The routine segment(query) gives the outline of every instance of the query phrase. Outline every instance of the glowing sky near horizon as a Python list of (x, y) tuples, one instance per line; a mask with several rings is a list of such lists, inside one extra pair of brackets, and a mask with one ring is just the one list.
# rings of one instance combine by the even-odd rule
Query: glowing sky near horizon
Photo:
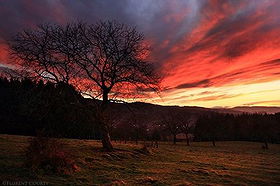
[(82, 1), (68, 0), (26, 0), (10, 1), (0, 0), (0, 67), (13, 63), (9, 60), (8, 53), (9, 49), (5, 41), (15, 33), (25, 28), (31, 28), (35, 25), (46, 22), (52, 22), (63, 24), (70, 21), (81, 20), (94, 23), (96, 20), (115, 19), (130, 25), (136, 25), (139, 31), (143, 32), (153, 49), (150, 57), (155, 63), (163, 76), (161, 97), (149, 97), (144, 101), (166, 105), (192, 105), (209, 107), (222, 106), (256, 105), (271, 106), (280, 106), (280, 0), (148, 0), (125, 0), (121, 1), (109, 0), (86, 0)]

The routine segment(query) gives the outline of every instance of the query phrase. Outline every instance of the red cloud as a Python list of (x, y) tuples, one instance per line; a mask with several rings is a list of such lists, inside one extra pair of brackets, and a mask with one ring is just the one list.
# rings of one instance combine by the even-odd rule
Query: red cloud
[(170, 55), (164, 64), (163, 69), (169, 73), (165, 80), (166, 87), (182, 88), (186, 88), (212, 86), (222, 86), (228, 84), (235, 84), (254, 83), (279, 79), (280, 62), (277, 60), (280, 56), (279, 50), (280, 38), (278, 37), (280, 30), (279, 23), (275, 22), (276, 18), (280, 19), (280, 15), (276, 5), (280, 4), (274, 1), (256, 4), (244, 3), (232, 3), (232, 1), (209, 1), (209, 6), (205, 6), (202, 10), (203, 14), (197, 27), (193, 29), (191, 33), (186, 33), (182, 40), (176, 43), (169, 51)]
[(2, 64), (9, 61), (7, 46), (3, 43), (3, 39), (7, 39), (16, 32), (20, 31), (25, 27), (29, 28), (39, 23), (52, 22), (62, 24), (68, 21), (81, 20), (92, 22), (101, 19), (117, 19), (125, 23), (137, 25), (137, 28), (147, 36), (147, 41), (153, 49), (150, 57), (157, 63), (158, 67), (165, 76), (162, 85), (166, 90), (187, 89), (193, 88), (222, 87), (226, 85), (242, 85), (246, 84), (271, 81), (280, 79), (280, 37), (280, 15), (279, 11), (280, 1), (276, 0), (265, 1), (239, 0), (180, 1), (176, 1), (130, 2), (120, 3), (114, 0), (90, 2), (83, 2), (70, 0), (66, 3), (45, 1), (23, 1), (18, 2), (6, 1), (0, 2), (1, 23), (5, 23), (0, 26), (0, 60)]

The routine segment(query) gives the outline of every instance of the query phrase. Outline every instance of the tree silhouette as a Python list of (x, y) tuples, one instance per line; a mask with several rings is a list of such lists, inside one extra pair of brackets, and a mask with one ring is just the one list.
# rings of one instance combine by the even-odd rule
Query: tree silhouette
[(167, 113), (163, 115), (162, 114), (162, 119), (163, 118), (161, 122), (162, 122), (164, 128), (172, 135), (173, 139), (173, 144), (175, 145), (177, 141), (177, 134), (181, 133), (180, 132), (180, 122), (178, 120), (178, 114), (173, 113), (169, 112), (170, 113)]
[(95, 24), (77, 23), (70, 23), (65, 26), (57, 25), (40, 25), (37, 29), (31, 30), (26, 30), (17, 34), (14, 39), (10, 42), (13, 57), (18, 60), (20, 65), (34, 77), (43, 79), (58, 83), (62, 82), (73, 85), (77, 89), (81, 90), (81, 93), (95, 97), (101, 97), (102, 101), (97, 117), (99, 121), (102, 135), (102, 141), (103, 147), (109, 151), (113, 149), (110, 139), (109, 131), (104, 114), (108, 106), (110, 96), (118, 96), (121, 94), (129, 95), (135, 93), (136, 91), (157, 90), (160, 79), (156, 72), (153, 64), (145, 60), (150, 49), (145, 45), (143, 34), (137, 32), (135, 28), (113, 21), (102, 21)]
[(181, 132), (185, 134), (186, 138), (187, 146), (190, 146), (190, 142), (189, 135), (194, 126), (197, 119), (195, 116), (188, 115), (184, 113), (178, 113), (178, 119), (180, 126)]

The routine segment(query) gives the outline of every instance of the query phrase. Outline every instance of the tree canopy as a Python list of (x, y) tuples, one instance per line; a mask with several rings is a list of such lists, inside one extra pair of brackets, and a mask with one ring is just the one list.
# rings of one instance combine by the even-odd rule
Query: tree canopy
[(101, 113), (98, 116), (101, 130), (103, 147), (109, 150), (113, 150), (110, 140), (109, 127), (104, 116), (104, 112), (109, 102), (110, 95), (118, 96), (121, 94), (129, 95), (133, 93), (150, 89), (157, 90), (160, 80), (160, 78), (155, 68), (154, 64), (146, 60), (150, 49), (145, 44), (144, 37), (142, 33), (137, 32), (136, 28), (132, 27), (113, 21), (101, 21), (94, 24), (89, 24), (80, 22), (63, 25), (48, 24), (40, 25), (35, 29), (31, 30), (26, 30), (17, 34), (10, 43), (12, 51), (12, 55), (18, 62), (21, 67), (23, 72), (36, 79), (41, 79), (57, 83), (62, 83), (71, 85), (84, 94), (94, 97), (102, 97)]
[(80, 89), (83, 93), (98, 97), (102, 95), (103, 100), (108, 101), (108, 93), (113, 93), (115, 96), (121, 93), (130, 94), (136, 91), (150, 89), (157, 90), (160, 80), (160, 78), (155, 68), (154, 64), (146, 60), (149, 50), (146, 44), (142, 33), (137, 32), (136, 28), (132, 27), (113, 21), (102, 21), (95, 24), (89, 24), (80, 22), (74, 23), (70, 23), (64, 26), (60, 25), (50, 24), (39, 25), (35, 30), (26, 30), (17, 34), (10, 43), (12, 50), (12, 55), (18, 60), (20, 65), (27, 71), (31, 73), (34, 77), (41, 78), (54, 82), (62, 82), (70, 84)]

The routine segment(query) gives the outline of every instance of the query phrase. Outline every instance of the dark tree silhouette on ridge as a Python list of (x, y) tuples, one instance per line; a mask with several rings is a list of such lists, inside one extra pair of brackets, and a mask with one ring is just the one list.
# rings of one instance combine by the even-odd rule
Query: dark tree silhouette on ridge
[(163, 114), (162, 117), (163, 118), (161, 122), (162, 123), (164, 128), (172, 135), (173, 139), (173, 144), (175, 145), (177, 141), (177, 134), (181, 133), (180, 132), (180, 121), (179, 123), (177, 114), (170, 112)]
[(38, 26), (38, 28), (33, 30), (28, 30), (18, 33), (10, 43), (12, 54), (22, 67), (34, 77), (58, 83), (61, 82), (72, 85), (84, 94), (96, 97), (101, 97), (102, 102), (98, 116), (102, 135), (102, 141), (103, 147), (109, 151), (113, 149), (110, 139), (109, 131), (104, 114), (106, 112), (110, 98), (110, 96), (119, 96), (120, 93), (129, 95), (137, 91), (142, 91), (148, 89), (156, 90), (160, 81), (160, 79), (153, 64), (145, 60), (149, 50), (144, 43), (144, 36), (134, 28), (114, 21), (101, 22), (95, 24), (77, 23), (70, 23), (65, 26), (48, 24)]
[(190, 146), (190, 142), (189, 135), (190, 134), (192, 130), (195, 125), (195, 123), (197, 119), (195, 116), (189, 115), (185, 113), (180, 113), (180, 111), (177, 115), (179, 124), (180, 126), (181, 132), (185, 134), (186, 138), (187, 146)]

